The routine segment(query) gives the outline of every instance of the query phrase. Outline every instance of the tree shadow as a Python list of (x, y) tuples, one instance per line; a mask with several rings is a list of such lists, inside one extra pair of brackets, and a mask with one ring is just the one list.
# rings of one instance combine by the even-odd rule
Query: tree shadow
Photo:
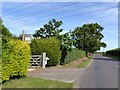
[(107, 61), (105, 60), (110, 61), (118, 61), (119, 63), (119, 60), (111, 59), (112, 58), (107, 58), (101, 57), (103, 58), (92, 58), (95, 60), (102, 60)]

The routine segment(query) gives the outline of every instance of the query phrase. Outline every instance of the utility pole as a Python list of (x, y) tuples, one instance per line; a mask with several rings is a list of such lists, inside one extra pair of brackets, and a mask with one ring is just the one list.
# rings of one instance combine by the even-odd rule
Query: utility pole
[(22, 41), (26, 40), (25, 39), (24, 35), (24, 31), (23, 29), (22, 36)]

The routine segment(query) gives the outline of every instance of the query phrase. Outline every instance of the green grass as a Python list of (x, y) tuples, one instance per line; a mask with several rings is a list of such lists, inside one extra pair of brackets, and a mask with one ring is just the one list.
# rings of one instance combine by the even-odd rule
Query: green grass
[[(92, 60), (92, 57), (88, 58), (86, 57), (84, 61), (80, 59), (72, 62), (68, 64), (63, 65), (60, 68), (86, 68), (88, 65), (90, 65), (91, 62)], [(59, 68), (59, 67), (58, 68)]]
[(86, 60), (79, 65), (78, 68), (85, 68), (90, 64), (93, 59), (91, 58), (90, 58)]
[(73, 83), (66, 83), (59, 81), (49, 80), (37, 78), (25, 77), (24, 78), (16, 79), (11, 80), (6, 82), (2, 84), (2, 88), (72, 88), (73, 87)]

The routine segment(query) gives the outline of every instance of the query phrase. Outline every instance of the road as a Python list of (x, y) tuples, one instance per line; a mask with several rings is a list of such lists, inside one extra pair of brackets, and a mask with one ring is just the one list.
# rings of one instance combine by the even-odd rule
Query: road
[(107, 57), (104, 57), (100, 55), (95, 54), (97, 55), (94, 55), (94, 57), (92, 63), (88, 66), (90, 67), (84, 68), (76, 68), (62, 69), (54, 68), (38, 69), (36, 70), (28, 73), (28, 76), (33, 77), (42, 78), (46, 79), (57, 80), (65, 82), (72, 82), (76, 83), (74, 85), (75, 88), (118, 88), (118, 62)]
[(118, 61), (113, 60), (107, 57), (102, 56), (98, 54), (94, 55), (94, 58), (92, 63), (90, 67), (86, 69), (81, 77), (77, 82), (78, 82), (80, 88), (118, 88)]

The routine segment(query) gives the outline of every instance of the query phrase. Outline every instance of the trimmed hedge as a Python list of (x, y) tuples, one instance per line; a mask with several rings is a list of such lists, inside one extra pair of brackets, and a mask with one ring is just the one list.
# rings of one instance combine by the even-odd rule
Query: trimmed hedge
[(114, 49), (106, 51), (106, 55), (110, 55), (119, 57), (120, 59), (120, 48), (115, 48), (117, 49)]
[(28, 43), (23, 41), (12, 39), (10, 40), (4, 40), (4, 42), (2, 48), (2, 81), (5, 81), (11, 79), (9, 78), (20, 77), (25, 76), (27, 72), (29, 64), (30, 56), (30, 47)]
[(44, 52), (46, 52), (47, 56), (48, 58), (49, 56), (49, 62), (48, 60), (47, 66), (54, 66), (60, 64), (61, 53), (60, 48), (60, 42), (54, 37), (50, 37), (52, 38), (38, 39), (33, 39), (31, 45), (31, 51), (32, 55), (39, 55), (43, 53)]
[(66, 64), (79, 59), (86, 56), (86, 55), (85, 51), (82, 51), (77, 49), (73, 49), (70, 53), (69, 51), (65, 59), (64, 60), (65, 62), (64, 63)]

